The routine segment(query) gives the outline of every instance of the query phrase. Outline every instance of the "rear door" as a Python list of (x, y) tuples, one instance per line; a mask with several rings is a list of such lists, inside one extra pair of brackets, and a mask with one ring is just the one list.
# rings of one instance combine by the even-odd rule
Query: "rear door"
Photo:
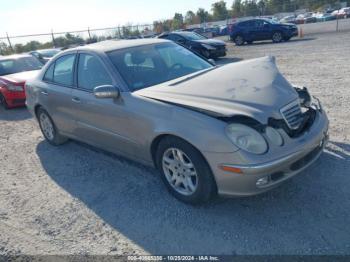
[(39, 101), (48, 112), (56, 125), (61, 132), (70, 133), (74, 132), (75, 125), (74, 116), (72, 112), (72, 102), (71, 98), (73, 89), (75, 84), (74, 81), (74, 71), (76, 56), (76, 52), (59, 57), (54, 63), (52, 63), (45, 73), (40, 87), (39, 96)]
[(254, 24), (254, 20), (251, 20), (247, 21), (241, 22), (238, 24), (239, 30), (240, 31), (235, 33), (238, 34), (242, 34), (245, 40), (248, 41), (252, 41), (256, 40), (255, 38), (255, 34), (254, 29), (255, 31)]
[(263, 28), (263, 24), (262, 20), (252, 20), (251, 23), (252, 32), (254, 40), (262, 40), (264, 39), (263, 34), (264, 36)]

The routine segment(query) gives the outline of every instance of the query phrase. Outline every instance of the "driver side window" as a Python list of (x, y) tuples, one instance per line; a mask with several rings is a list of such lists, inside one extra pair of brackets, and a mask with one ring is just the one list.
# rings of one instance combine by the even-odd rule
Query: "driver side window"
[(92, 92), (95, 87), (103, 85), (112, 85), (113, 83), (111, 78), (98, 58), (92, 55), (88, 54), (79, 54), (78, 71), (78, 87)]

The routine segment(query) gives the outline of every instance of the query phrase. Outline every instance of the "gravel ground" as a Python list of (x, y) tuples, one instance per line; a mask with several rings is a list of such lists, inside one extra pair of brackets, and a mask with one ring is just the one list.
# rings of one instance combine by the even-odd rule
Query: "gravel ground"
[(0, 254), (149, 254), (350, 254), (350, 197), (349, 193), (350, 181), (350, 119), (350, 69), (349, 64), (350, 34), (324, 34), (280, 44), (262, 43), (239, 47), (229, 46), (229, 56), (218, 63), (225, 63), (267, 55), (274, 55), (281, 70), (289, 80), (296, 84), (309, 86), (311, 92), (321, 99), (331, 121), (331, 140), (320, 160), (298, 176), (276, 189), (262, 195), (241, 199), (217, 199), (203, 206), (197, 207), (187, 206), (170, 197), (155, 171), (114, 155), (108, 154), (76, 142), (70, 142), (60, 147), (53, 147), (44, 141), (36, 122), (25, 109), (0, 111)]

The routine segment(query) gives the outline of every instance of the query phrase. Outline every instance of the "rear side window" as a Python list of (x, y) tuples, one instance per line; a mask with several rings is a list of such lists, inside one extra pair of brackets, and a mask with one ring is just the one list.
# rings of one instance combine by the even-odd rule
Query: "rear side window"
[(55, 63), (52, 63), (47, 70), (45, 74), (43, 79), (44, 81), (53, 82), (54, 69)]
[(112, 80), (102, 64), (97, 57), (87, 54), (80, 54), (79, 58), (78, 69), (78, 87), (84, 89), (91, 91), (96, 87), (103, 85), (112, 85)]
[(70, 54), (72, 55), (67, 55), (59, 58), (56, 60), (54, 69), (53, 78), (53, 82), (63, 85), (68, 86), (72, 86), (73, 84), (73, 76), (74, 68), (75, 54)]

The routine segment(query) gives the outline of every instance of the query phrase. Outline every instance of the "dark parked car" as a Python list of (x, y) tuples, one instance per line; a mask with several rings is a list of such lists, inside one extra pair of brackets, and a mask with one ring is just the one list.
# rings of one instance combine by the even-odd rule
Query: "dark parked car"
[(250, 44), (254, 41), (267, 40), (271, 39), (272, 41), (277, 43), (283, 41), (288, 41), (292, 37), (298, 35), (298, 29), (296, 25), (292, 24), (275, 22), (276, 21), (265, 19), (252, 19), (233, 24), (230, 35), (231, 40), (235, 42), (236, 45), (242, 45), (246, 42)]
[(224, 41), (212, 39), (209, 39), (199, 34), (192, 32), (180, 31), (182, 32), (177, 32), (165, 33), (159, 36), (159, 38), (166, 39), (173, 41), (207, 58), (216, 58), (226, 56), (226, 45)]

